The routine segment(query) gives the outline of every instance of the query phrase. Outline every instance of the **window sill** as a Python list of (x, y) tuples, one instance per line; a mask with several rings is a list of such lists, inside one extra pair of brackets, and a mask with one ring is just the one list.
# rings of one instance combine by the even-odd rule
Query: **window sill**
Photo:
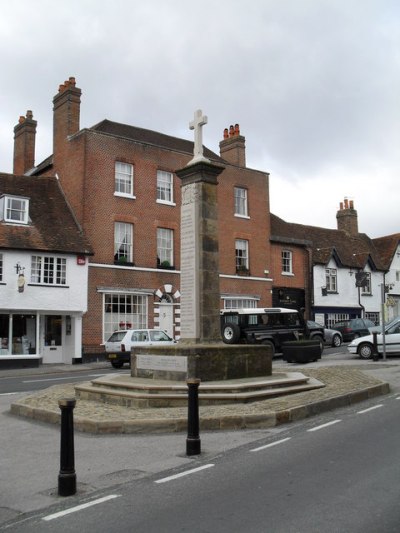
[(116, 192), (114, 192), (114, 196), (117, 197), (132, 199), (136, 199), (136, 196), (134, 195), (122, 193)]
[(292, 272), (281, 272), (282, 277), (283, 276), (294, 277), (294, 273)]
[(169, 201), (157, 199), (156, 202), (157, 203), (159, 204), (171, 206), (175, 207), (176, 205), (176, 203), (172, 201)]
[(67, 285), (52, 284), (38, 283), (27, 283), (27, 286), (38, 287), (55, 288), (59, 288), (68, 289), (71, 288)]
[(249, 221), (250, 217), (251, 216), (246, 215), (243, 215), (235, 213), (234, 216), (237, 218), (248, 219)]

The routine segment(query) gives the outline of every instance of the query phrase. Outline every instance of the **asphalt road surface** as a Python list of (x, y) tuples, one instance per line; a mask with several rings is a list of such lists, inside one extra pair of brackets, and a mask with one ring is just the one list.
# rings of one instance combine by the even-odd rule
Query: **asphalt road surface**
[(119, 532), (174, 533), (178, 532), (205, 533), (265, 532), (278, 533), (398, 533), (400, 529), (400, 426), (397, 422), (400, 414), (400, 396), (395, 393), (353, 406), (341, 409), (285, 427), (276, 432), (265, 431), (251, 432), (252, 439), (243, 445), (214, 454), (203, 454), (183, 465), (145, 475), (139, 471), (134, 479), (110, 486), (84, 497), (76, 496), (62, 499), (55, 505), (20, 517), (0, 529), (17, 533), (58, 531), (63, 532)]

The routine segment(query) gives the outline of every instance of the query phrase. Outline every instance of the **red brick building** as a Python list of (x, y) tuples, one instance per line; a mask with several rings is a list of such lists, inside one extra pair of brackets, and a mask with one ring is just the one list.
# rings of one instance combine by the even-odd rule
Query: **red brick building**
[[(117, 328), (123, 325), (160, 327), (179, 339), (180, 322), (180, 181), (174, 172), (184, 167), (193, 158), (193, 142), (157, 132), (105, 120), (90, 128), (80, 129), (80, 113), (81, 91), (76, 85), (74, 78), (69, 78), (59, 89), (53, 100), (54, 120), (53, 155), (34, 167), (36, 123), (30, 110), (15, 128), (14, 166), (18, 171), (38, 176), (56, 175), (69, 202), (94, 251), (89, 264), (88, 309), (83, 322), (83, 343), (85, 354), (102, 352), (101, 343)], [(246, 168), (245, 141), (237, 125), (224, 130), (219, 155), (204, 147), (204, 156), (226, 168), (219, 177), (218, 193), (221, 307), (272, 306), (272, 262), (270, 246), (269, 173)]]

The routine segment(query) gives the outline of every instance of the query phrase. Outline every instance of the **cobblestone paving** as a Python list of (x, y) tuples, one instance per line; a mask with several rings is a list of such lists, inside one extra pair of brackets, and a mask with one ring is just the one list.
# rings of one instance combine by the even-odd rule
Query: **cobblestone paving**
[[(200, 406), (199, 411), (202, 429), (226, 429), (250, 427), (265, 427), (287, 422), (358, 401), (389, 392), (388, 384), (366, 374), (356, 368), (335, 366), (322, 368), (295, 368), (299, 371), (324, 383), (325, 387), (319, 389), (243, 404)], [(146, 428), (156, 430), (183, 431), (187, 420), (187, 407), (155, 408), (141, 409), (78, 399), (74, 411), (75, 427), (79, 430), (93, 432), (115, 433), (141, 431), (145, 432)], [(11, 413), (47, 422), (58, 423), (60, 418), (59, 399), (75, 398), (74, 384), (54, 386), (21, 399), (11, 405)], [(279, 372), (279, 367), (273, 370)]]

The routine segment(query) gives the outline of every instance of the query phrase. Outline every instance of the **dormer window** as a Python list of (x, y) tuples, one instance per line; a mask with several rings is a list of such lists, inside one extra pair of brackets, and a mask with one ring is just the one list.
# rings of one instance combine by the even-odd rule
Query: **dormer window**
[(28, 224), (29, 218), (29, 200), (28, 198), (13, 196), (8, 196), (4, 195), (0, 200), (0, 211), (2, 218), (5, 222), (20, 224)]

